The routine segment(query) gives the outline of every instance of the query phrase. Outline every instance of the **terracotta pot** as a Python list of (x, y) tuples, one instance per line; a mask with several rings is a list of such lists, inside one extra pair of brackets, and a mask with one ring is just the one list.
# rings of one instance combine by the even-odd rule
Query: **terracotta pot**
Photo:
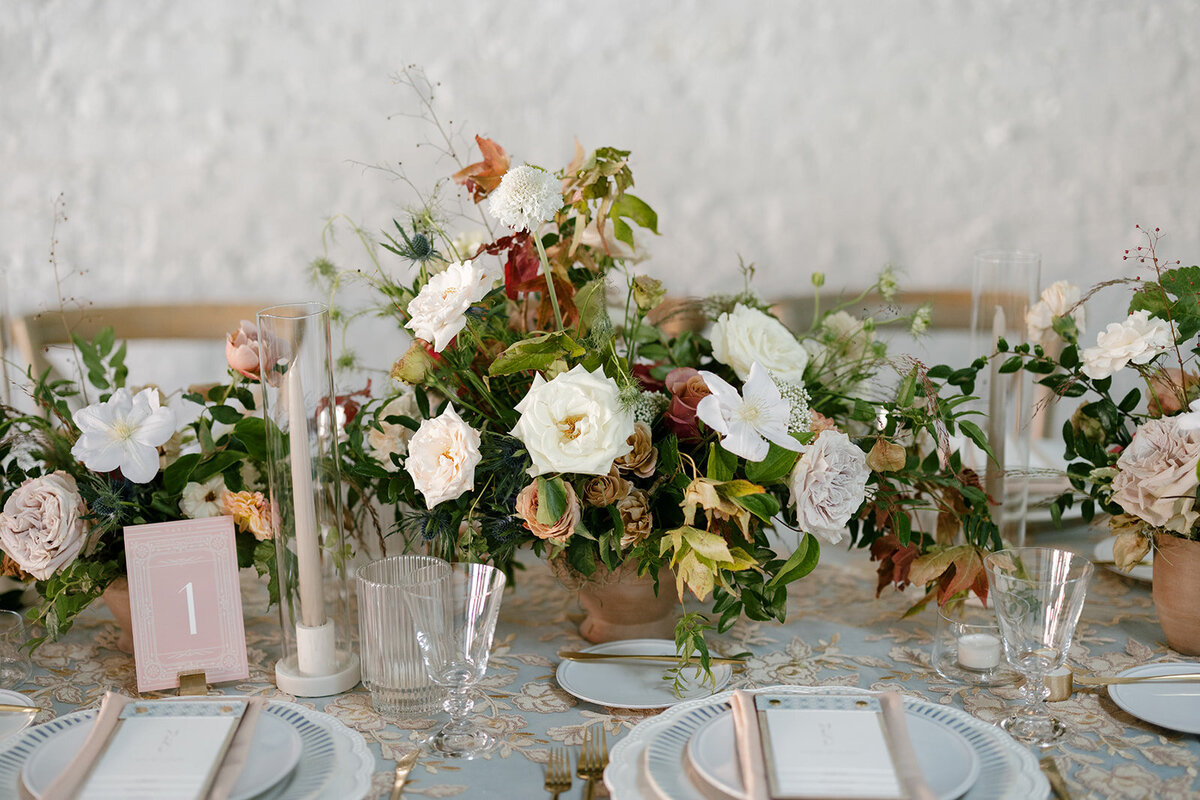
[(579, 601), (586, 614), (580, 625), (581, 635), (590, 642), (599, 643), (624, 639), (649, 638), (672, 639), (679, 606), (675, 592), (673, 574), (665, 567), (659, 574), (659, 594), (655, 594), (653, 576), (638, 577), (636, 562), (626, 562), (612, 572), (600, 564), (592, 578), (584, 579), (561, 563), (553, 564), (556, 572), (566, 586), (578, 589)]
[(1200, 655), (1200, 542), (1169, 535), (1157, 534), (1153, 565), (1153, 596), (1159, 620), (1169, 646), (1181, 654), (1193, 656)]
[(129, 591), (127, 578), (122, 577), (115, 580), (106, 588), (101, 597), (116, 621), (119, 629), (119, 635), (116, 646), (123, 653), (132, 654), (134, 649)]

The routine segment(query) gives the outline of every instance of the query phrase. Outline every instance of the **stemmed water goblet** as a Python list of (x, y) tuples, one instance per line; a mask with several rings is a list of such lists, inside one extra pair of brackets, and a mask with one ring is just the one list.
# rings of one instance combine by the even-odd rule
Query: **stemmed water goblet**
[(1044, 703), (1048, 693), (1044, 681), (1046, 674), (1061, 667), (1065, 660), (1084, 604), (1088, 584), (1094, 569), (1090, 561), (1072, 552), (1051, 548), (1015, 548), (990, 554), (984, 560), (992, 601), (997, 615), (1006, 658), (1025, 678), (1023, 691), (1026, 707), (1002, 721), (1000, 726), (1020, 741), (1043, 747), (1053, 743), (1066, 732), (1063, 723), (1048, 712)]
[(404, 595), (426, 670), (433, 681), (446, 690), (443, 705), (451, 720), (427, 740), (427, 748), (443, 756), (468, 759), (478, 756), (496, 745), (495, 737), (470, 721), (469, 716), (474, 704), (473, 687), (485, 674), (506, 579), (503, 573), (487, 564), (455, 563), (417, 571), (404, 587)]

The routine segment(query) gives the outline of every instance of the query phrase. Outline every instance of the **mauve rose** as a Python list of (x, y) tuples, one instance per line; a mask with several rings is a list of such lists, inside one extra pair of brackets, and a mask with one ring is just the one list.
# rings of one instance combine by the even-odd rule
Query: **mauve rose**
[(259, 332), (255, 323), (243, 319), (238, 330), (228, 335), (226, 345), (226, 358), (231, 368), (248, 378), (258, 380), (260, 368), (259, 345)]
[(57, 471), (49, 475), (27, 480), (10, 495), (0, 516), (0, 543), (5, 553), (25, 571), (39, 580), (45, 580), (76, 559), (86, 542), (86, 526), (82, 518), (85, 508), (74, 478), (65, 472)]
[(537, 519), (538, 505), (537, 481), (533, 481), (518, 494), (515, 503), (515, 511), (524, 521), (524, 526), (539, 538), (563, 544), (573, 533), (581, 518), (581, 507), (576, 493), (571, 483), (563, 481), (566, 497), (566, 507), (561, 517), (550, 525), (541, 524)]
[(1118, 473), (1112, 482), (1113, 500), (1125, 511), (1155, 526), (1179, 533), (1188, 533), (1200, 517), (1195, 507), (1195, 497), (1198, 484), (1197, 465), (1200, 460), (1200, 430), (1180, 430), (1175, 418), (1148, 420), (1138, 428), (1130, 444), (1121, 454), (1117, 461)]
[(680, 441), (688, 442), (700, 440), (696, 409), (700, 401), (711, 393), (697, 369), (686, 367), (672, 369), (667, 375), (664, 382), (667, 390), (671, 395), (671, 400), (664, 418), (670, 430), (676, 434)]
[(651, 373), (653, 366), (648, 364), (636, 364), (631, 367), (631, 372), (633, 376), (638, 382), (642, 389), (647, 392), (654, 392), (663, 391), (664, 387), (664, 382), (654, 378)]

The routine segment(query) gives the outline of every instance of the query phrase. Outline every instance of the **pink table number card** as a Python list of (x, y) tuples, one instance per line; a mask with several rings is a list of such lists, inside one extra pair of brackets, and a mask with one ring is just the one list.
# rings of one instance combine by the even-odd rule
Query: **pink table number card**
[(204, 669), (208, 683), (248, 678), (248, 666), (233, 519), (229, 516), (130, 526), (124, 532), (138, 687), (139, 693), (178, 687), (178, 673)]

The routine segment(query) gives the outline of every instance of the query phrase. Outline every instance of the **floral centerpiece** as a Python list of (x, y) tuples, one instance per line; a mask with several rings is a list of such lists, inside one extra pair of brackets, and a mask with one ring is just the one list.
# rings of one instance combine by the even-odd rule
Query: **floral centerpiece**
[[(758, 620), (785, 618), (787, 587), (814, 569), (821, 545), (851, 539), (880, 561), (880, 585), (917, 583), (941, 600), (971, 590), (986, 594), (981, 553), (1000, 544), (979, 479), (949, 447), (949, 434), (965, 434), (986, 449), (983, 433), (965, 411), (981, 361), (957, 370), (890, 356), (878, 333), (888, 326), (924, 331), (930, 309), (902, 317), (885, 307), (866, 319), (850, 315), (863, 297), (818, 307), (811, 328), (797, 333), (786, 328), (749, 286), (736, 295), (681, 302), (667, 299), (662, 283), (638, 269), (659, 219), (650, 205), (634, 194), (629, 152), (611, 147), (582, 151), (560, 171), (514, 162), (498, 143), (476, 136), (482, 159), (461, 166), (453, 178), (479, 212), (478, 230), (451, 230), (449, 212), (436, 200), (442, 184), (379, 242), (355, 227), (372, 263), (366, 269), (340, 270), (324, 255), (313, 270), (336, 293), (349, 275), (365, 277), (379, 301), (365, 310), (336, 312), (345, 321), (367, 312), (393, 318), (413, 342), (393, 364), (394, 393), (369, 402), (348, 427), (342, 472), (359, 513), (374, 499), (397, 508), (397, 529), (443, 558), (490, 561), (511, 572), (518, 549), (526, 547), (585, 581), (628, 565), (652, 579), (668, 569), (674, 584), (661, 591), (712, 601), (711, 612), (683, 613), (675, 631), (682, 654), (696, 650), (707, 664), (704, 629), (726, 630), (743, 615)], [(894, 272), (887, 268), (870, 289), (890, 301), (898, 292)]]
[[(1169, 644), (1184, 652), (1200, 655), (1200, 510), (1196, 506), (1200, 482), (1200, 385), (1194, 362), (1200, 350), (1200, 267), (1165, 262), (1156, 252), (1161, 232), (1141, 230), (1147, 242), (1123, 254), (1136, 265), (1136, 275), (1103, 283), (1081, 298), (1079, 288), (1060, 282), (1047, 289), (1028, 317), (1031, 343), (1012, 348), (1000, 371), (1026, 369), (1059, 397), (1083, 399), (1062, 428), (1072, 488), (1054, 501), (1051, 511), (1056, 520), (1077, 501), (1085, 521), (1104, 514), (1113, 533), (1115, 565), (1124, 570), (1136, 565), (1155, 547), (1161, 552), (1155, 560), (1154, 595)], [(1108, 324), (1088, 347), (1080, 339), (1084, 301), (1101, 289), (1113, 285), (1133, 287), (1126, 319)], [(1114, 379), (1135, 376), (1137, 384), (1117, 390)], [(1178, 585), (1171, 578), (1182, 569)], [(1010, 348), (1000, 341), (1002, 353)]]
[[(156, 387), (126, 388), (125, 345), (117, 346), (111, 328), (90, 342), (75, 337), (80, 381), (53, 379), (50, 372), (22, 387), (37, 410), (31, 414), (0, 404), (0, 567), (5, 575), (32, 580), (42, 601), (30, 615), (44, 628), (44, 637), (55, 638), (70, 628), (76, 615), (125, 576), (124, 526), (223, 515), (235, 517), (239, 566), (255, 566), (261, 575), (274, 571), (275, 552), (269, 506), (264, 494), (264, 430), (249, 377), (258, 373), (257, 345), (248, 322), (228, 343), (229, 360), (246, 374), (231, 370), (231, 383), (166, 399)], [(277, 593), (271, 580), (272, 603)]]

